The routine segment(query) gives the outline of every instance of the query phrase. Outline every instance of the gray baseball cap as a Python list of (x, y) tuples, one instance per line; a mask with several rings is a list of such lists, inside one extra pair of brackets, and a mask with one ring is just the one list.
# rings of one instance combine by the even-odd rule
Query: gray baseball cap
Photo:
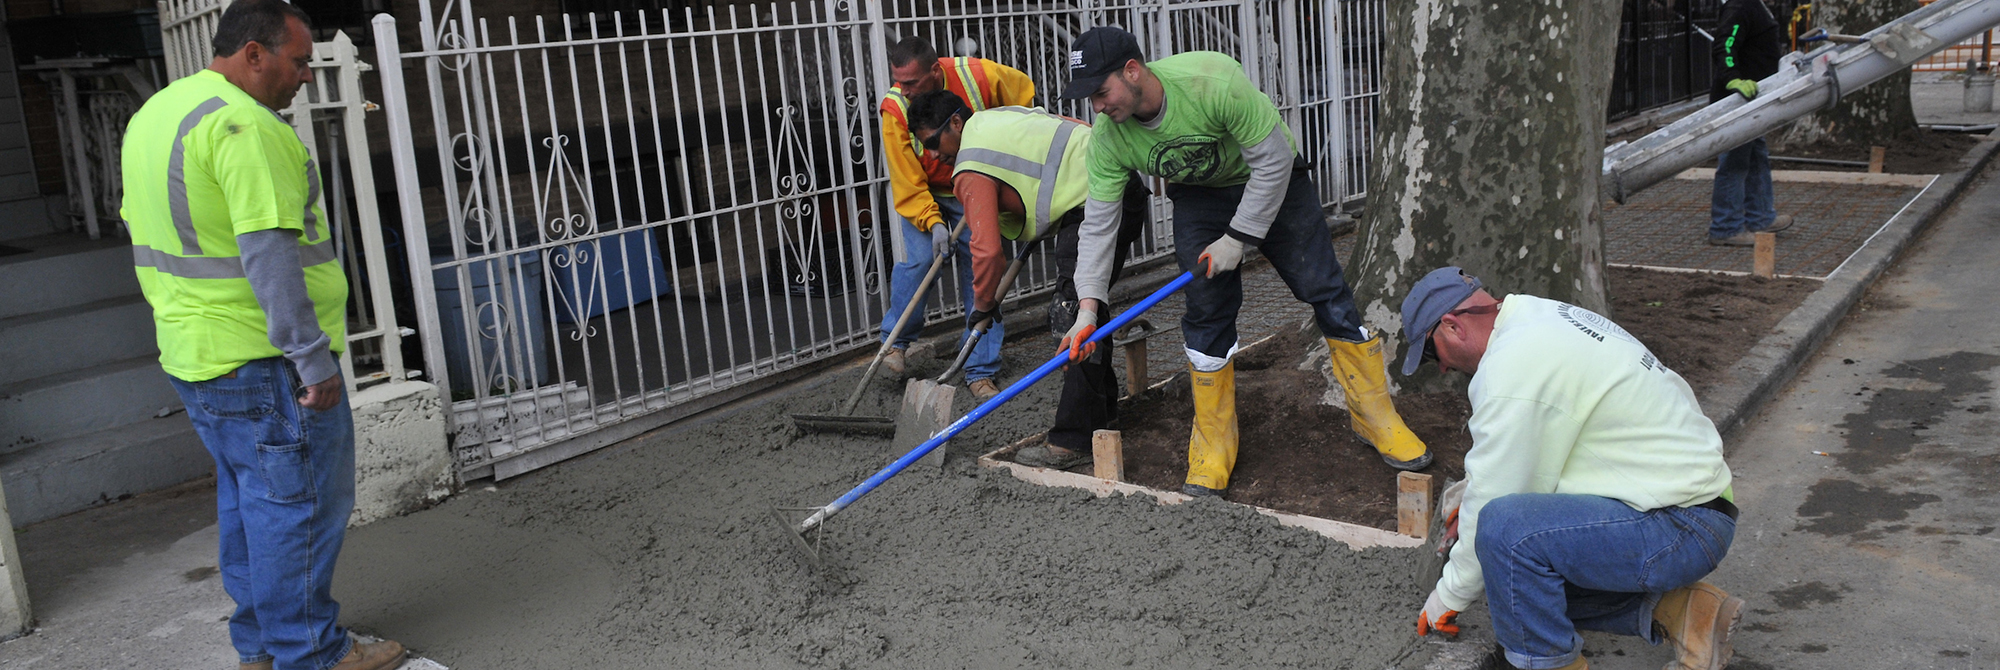
[(1404, 340), (1409, 344), (1401, 373), (1406, 376), (1413, 374), (1421, 364), (1426, 340), (1445, 314), (1484, 286), (1477, 277), (1466, 274), (1457, 266), (1447, 266), (1432, 271), (1417, 282), (1403, 302), (1401, 310)]

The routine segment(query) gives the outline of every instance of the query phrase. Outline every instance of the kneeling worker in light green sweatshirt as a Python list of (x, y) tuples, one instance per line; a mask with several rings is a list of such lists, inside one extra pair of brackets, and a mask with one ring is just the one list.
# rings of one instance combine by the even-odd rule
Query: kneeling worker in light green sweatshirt
[(1444, 509), (1455, 525), (1446, 535), (1451, 558), (1420, 614), (1417, 633), (1457, 631), (1451, 620), (1484, 593), (1506, 659), (1518, 668), (1587, 669), (1577, 629), (1599, 630), (1673, 643), (1678, 660), (1667, 667), (1721, 670), (1731, 655), (1729, 639), (1744, 603), (1700, 579), (1716, 568), (1732, 544), (1736, 515), (1720, 434), (1703, 414), (1689, 385), (1625, 330), (1601, 315), (1566, 303), (1518, 294), (1496, 299), (1457, 267), (1444, 267), (1420, 279), (1402, 305), (1404, 336), (1410, 344), (1402, 374), (1413, 374), (1424, 360), (1473, 374), (1468, 388), (1473, 446), (1466, 456), (1463, 501), (1452, 511), (1449, 491)]

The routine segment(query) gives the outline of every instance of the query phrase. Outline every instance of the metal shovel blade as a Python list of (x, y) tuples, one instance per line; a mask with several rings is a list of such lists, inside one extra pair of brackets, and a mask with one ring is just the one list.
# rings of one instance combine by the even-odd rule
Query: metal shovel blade
[[(894, 436), (891, 453), (904, 453), (919, 446), (949, 425), (953, 419), (952, 409), (957, 387), (924, 379), (912, 379), (907, 382), (901, 410), (894, 426)], [(945, 449), (940, 446), (924, 458), (928, 463), (941, 470), (944, 464)]]
[(790, 416), (797, 427), (803, 431), (813, 433), (831, 433), (885, 437), (897, 434), (898, 422), (889, 418), (873, 416), (827, 415), (814, 415), (794, 414)]

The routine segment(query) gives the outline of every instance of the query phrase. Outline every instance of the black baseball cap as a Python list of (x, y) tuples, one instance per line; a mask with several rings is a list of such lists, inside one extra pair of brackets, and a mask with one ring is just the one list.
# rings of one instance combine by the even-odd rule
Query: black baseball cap
[(1097, 27), (1086, 31), (1074, 41), (1069, 54), (1068, 64), (1070, 80), (1061, 93), (1060, 99), (1085, 99), (1095, 93), (1107, 77), (1121, 69), (1130, 60), (1145, 60), (1135, 35), (1116, 27)]

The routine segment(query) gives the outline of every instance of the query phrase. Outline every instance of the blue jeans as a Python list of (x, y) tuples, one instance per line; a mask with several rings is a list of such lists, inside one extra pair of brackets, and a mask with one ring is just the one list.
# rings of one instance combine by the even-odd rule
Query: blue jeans
[[(884, 339), (894, 336), (896, 348), (906, 348), (915, 341), (923, 325), (923, 311), (929, 300), (929, 294), (899, 335), (891, 333), (934, 261), (930, 233), (922, 231), (900, 215), (892, 215), (903, 246), (902, 257), (892, 268), (890, 301), (881, 326)], [(967, 382), (995, 377), (999, 372), (1002, 346), (1005, 336), (1004, 322), (997, 320), (974, 348), (967, 361), (964, 373)], [(963, 231), (952, 247), (963, 301), (969, 308), (973, 303), (972, 261), (969, 247), (970, 229)], [(956, 225), (963, 217), (963, 209), (956, 199), (942, 198), (938, 202), (944, 219), (941, 225)], [(962, 347), (969, 330), (959, 337), (958, 346)]]
[(1754, 232), (1769, 227), (1776, 217), (1769, 155), (1765, 140), (1760, 137), (1726, 152), (1719, 157), (1714, 179), (1709, 235), (1713, 238), (1729, 237), (1747, 231)]
[(1640, 637), (1655, 645), (1662, 641), (1652, 629), (1652, 613), (1663, 593), (1691, 584), (1713, 571), (1726, 554), (1733, 538), (1735, 521), (1722, 512), (1700, 507), (1672, 507), (1640, 512), (1616, 500), (1595, 496), (1563, 494), (1513, 494), (1494, 499), (1480, 510), (1475, 549), (1486, 581), (1486, 596), (1496, 635), (1510, 664), (1523, 669), (1559, 668), (1573, 662), (1582, 649), (1578, 628)]
[(303, 390), (290, 363), (281, 357), (248, 362), (227, 376), (200, 382), (171, 379), (197, 432), (216, 462), (220, 569), (225, 590), (238, 605), (229, 623), (232, 642), (244, 664), (273, 660), (279, 670), (325, 670), (347, 655), (352, 640), (337, 624), (339, 607), (329, 593), (335, 565), (355, 499), (355, 456), (352, 418), (345, 394), (337, 406), (322, 412), (301, 407), (296, 399)]
[[(1259, 248), (1295, 297), (1312, 308), (1318, 328), (1324, 336), (1352, 342), (1365, 340), (1350, 288), (1346, 286), (1314, 184), (1304, 170), (1294, 170), (1278, 214)], [(1241, 272), (1228, 272), (1212, 278), (1201, 278), (1199, 258), (1208, 245), (1225, 235), (1243, 194), (1243, 186), (1217, 188), (1170, 184), (1166, 191), (1173, 204), (1176, 257), (1181, 270), (1197, 272), (1197, 277), (1185, 291), (1186, 310), (1181, 323), (1186, 347), (1212, 357), (1226, 358), (1238, 339), (1236, 320), (1242, 301)]]

